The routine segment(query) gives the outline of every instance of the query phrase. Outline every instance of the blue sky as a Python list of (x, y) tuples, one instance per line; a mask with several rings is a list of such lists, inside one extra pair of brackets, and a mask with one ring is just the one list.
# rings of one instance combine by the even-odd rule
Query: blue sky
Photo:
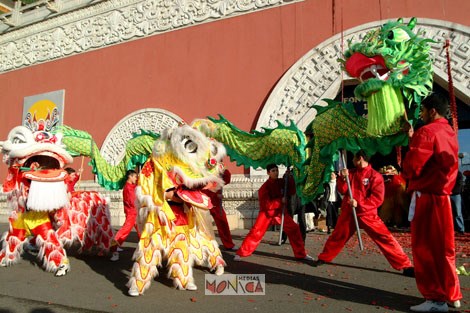
[(465, 157), (461, 160), (463, 170), (470, 170), (470, 129), (460, 129), (458, 133), (459, 149), (459, 153), (464, 153)]

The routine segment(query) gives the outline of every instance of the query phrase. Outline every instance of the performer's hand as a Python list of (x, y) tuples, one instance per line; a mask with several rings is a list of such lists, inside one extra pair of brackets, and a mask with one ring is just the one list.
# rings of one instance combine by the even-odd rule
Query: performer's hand
[(341, 170), (341, 175), (343, 178), (348, 177), (349, 173), (348, 169), (346, 168), (345, 168)]
[(356, 208), (357, 206), (357, 201), (354, 199), (350, 199), (349, 203), (352, 207)]
[(413, 138), (412, 137), (414, 133), (414, 129), (412, 125), (410, 124), (412, 123), (406, 122), (402, 128), (405, 133), (407, 133), (409, 138)]
[(177, 202), (178, 203), (182, 203), (183, 201), (177, 194), (175, 189), (170, 189), (166, 191), (165, 192), (165, 199), (169, 201)]

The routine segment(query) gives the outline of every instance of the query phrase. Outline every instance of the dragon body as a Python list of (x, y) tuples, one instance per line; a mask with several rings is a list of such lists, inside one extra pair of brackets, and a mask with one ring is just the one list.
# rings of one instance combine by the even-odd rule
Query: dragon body
[(384, 24), (381, 28), (373, 30), (366, 34), (361, 42), (349, 42), (349, 48), (340, 61), (350, 76), (358, 79), (359, 83), (355, 89), (356, 97), (367, 101), (368, 117), (358, 116), (352, 104), (325, 99), (327, 106), (313, 106), (317, 111), (316, 117), (308, 126), (304, 134), (292, 123), (289, 127), (279, 124), (275, 129), (266, 129), (262, 132), (247, 133), (240, 130), (223, 118), (219, 119), (210, 118), (205, 128), (208, 133), (226, 146), (228, 155), (241, 166), (264, 167), (269, 163), (283, 164), (293, 166), (297, 188), (297, 192), (303, 203), (313, 200), (323, 192), (323, 183), (328, 181), (335, 161), (338, 157), (338, 150), (343, 149), (353, 152), (363, 149), (370, 155), (377, 153), (388, 154), (396, 146), (408, 145), (408, 138), (402, 130), (406, 123), (414, 124), (419, 115), (420, 103), (432, 90), (432, 61), (429, 54), (431, 40), (423, 38), (413, 32), (417, 20), (413, 17), (407, 25), (401, 19)]

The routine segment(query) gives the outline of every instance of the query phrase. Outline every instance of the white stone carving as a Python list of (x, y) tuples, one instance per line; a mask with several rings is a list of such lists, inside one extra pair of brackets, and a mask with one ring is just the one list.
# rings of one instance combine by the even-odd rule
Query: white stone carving
[(304, 0), (259, 0), (255, 1), (237, 0), (167, 0), (163, 1), (149, 0), (111, 0), (102, 2), (9, 32), (0, 36), (0, 73), (9, 71), (36, 64), (128, 41), (199, 24), (213, 21), (297, 2)]
[(127, 141), (133, 137), (133, 134), (140, 134), (142, 130), (151, 131), (159, 134), (163, 129), (176, 127), (182, 120), (180, 117), (168, 111), (161, 109), (143, 109), (131, 113), (119, 121), (108, 134), (100, 150), (101, 154), (106, 161), (112, 165), (116, 165), (123, 159), (125, 152), (125, 148)]

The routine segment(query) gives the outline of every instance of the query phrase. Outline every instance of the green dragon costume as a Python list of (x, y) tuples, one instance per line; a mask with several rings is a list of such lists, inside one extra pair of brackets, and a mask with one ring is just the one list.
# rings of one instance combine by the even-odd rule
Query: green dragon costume
[(238, 129), (224, 118), (216, 119), (212, 118), (202, 130), (209, 131), (209, 135), (225, 145), (229, 156), (240, 165), (256, 167), (264, 167), (270, 163), (284, 164), (293, 166), (297, 185), (297, 191), (304, 204), (323, 192), (323, 182), (328, 181), (334, 162), (338, 157), (338, 150), (343, 149), (354, 152), (363, 149), (370, 155), (377, 153), (388, 154), (396, 146), (408, 145), (408, 137), (402, 130), (405, 123), (414, 123), (418, 117), (421, 100), (432, 91), (432, 61), (429, 54), (431, 40), (422, 38), (413, 32), (417, 20), (413, 17), (407, 25), (401, 19), (387, 23), (380, 28), (367, 33), (362, 41), (357, 43), (349, 42), (349, 48), (344, 54), (344, 60), (339, 60), (349, 75), (358, 79), (360, 83), (355, 89), (356, 98), (367, 100), (368, 110), (368, 117), (364, 118), (355, 113), (353, 103), (342, 103), (326, 99), (328, 106), (314, 106), (317, 111), (316, 117), (308, 126), (304, 135), (293, 123), (288, 127), (279, 124), (276, 129), (265, 129), (264, 133), (257, 132), (247, 133)]

